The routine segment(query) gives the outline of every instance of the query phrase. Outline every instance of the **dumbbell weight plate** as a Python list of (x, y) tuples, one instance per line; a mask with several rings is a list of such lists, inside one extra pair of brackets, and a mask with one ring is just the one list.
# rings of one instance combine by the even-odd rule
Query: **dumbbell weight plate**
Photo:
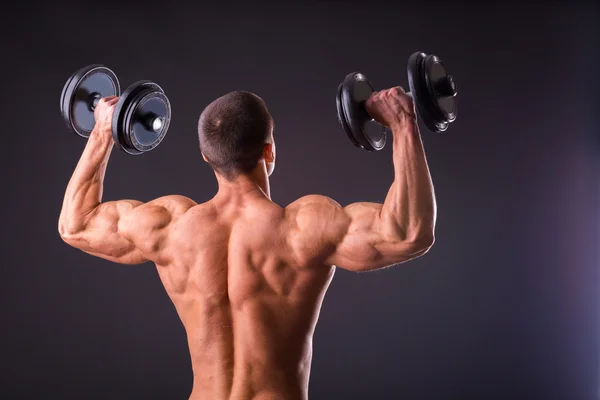
[(338, 120), (355, 146), (364, 148), (365, 150), (372, 151), (380, 150), (385, 146), (386, 140), (386, 136), (384, 128), (380, 125), (372, 120), (366, 111), (365, 104), (374, 91), (373, 84), (362, 74), (357, 72), (348, 74), (338, 88), (336, 101), (338, 112)]
[(343, 82), (339, 84), (336, 96), (336, 101), (338, 121), (346, 133), (348, 137), (351, 141), (356, 147), (362, 148), (362, 146), (355, 137), (346, 120), (343, 109), (342, 102), (342, 94)]
[(442, 61), (436, 55), (429, 55), (425, 58), (423, 68), (426, 81), (426, 85), (429, 90), (430, 95), (434, 102), (434, 111), (439, 120), (449, 124), (456, 119), (456, 87), (453, 78), (450, 77), (454, 95), (450, 96), (446, 96), (437, 89), (443, 84), (447, 82), (449, 75)]
[(136, 91), (143, 90), (142, 84), (146, 81), (141, 81), (133, 84), (126, 88), (119, 98), (114, 110), (112, 124), (112, 134), (115, 145), (120, 149), (129, 154), (136, 155), (142, 153), (139, 151), (135, 151), (128, 146), (125, 140), (124, 130), (125, 130), (124, 122), (126, 109), (128, 109), (132, 99), (136, 92)]
[[(153, 83), (148, 85), (147, 89), (134, 98), (131, 107), (131, 112), (127, 115), (125, 123), (126, 129), (126, 140), (129, 145), (136, 150), (144, 152), (152, 150), (160, 144), (164, 138), (168, 130), (171, 116), (171, 109), (169, 101), (161, 87)], [(155, 130), (152, 126), (152, 122), (158, 118), (161, 126)]]
[[(113, 118), (113, 138), (118, 147), (129, 154), (137, 155), (155, 148), (164, 138), (169, 126), (171, 115), (171, 109), (170, 104), (161, 87), (151, 81), (138, 81), (126, 89), (116, 106)], [(157, 132), (151, 129), (149, 121), (152, 116), (161, 118), (163, 125)]]
[(431, 132), (444, 132), (448, 127), (449, 123), (453, 122), (456, 118), (456, 97), (452, 96), (445, 96), (436, 89), (440, 83), (443, 83), (449, 76), (443, 64), (436, 55), (427, 55), (421, 52), (416, 52), (409, 57), (407, 69), (410, 92), (413, 98), (419, 117)]
[(68, 127), (81, 137), (88, 138), (95, 125), (94, 112), (91, 106), (93, 98), (92, 95), (96, 94), (100, 97), (119, 96), (120, 92), (120, 86), (117, 78), (113, 71), (102, 65), (98, 64), (94, 64), (83, 68), (74, 73), (66, 82), (61, 93), (60, 106), (63, 118)]

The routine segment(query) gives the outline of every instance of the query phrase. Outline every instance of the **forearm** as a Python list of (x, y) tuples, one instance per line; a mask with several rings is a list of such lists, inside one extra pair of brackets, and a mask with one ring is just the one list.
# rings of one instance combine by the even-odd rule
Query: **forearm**
[(108, 161), (113, 145), (113, 141), (106, 135), (102, 135), (95, 131), (93, 131), (88, 139), (87, 144), (71, 178), (67, 187), (59, 220), (59, 230), (77, 231), (83, 229), (85, 225), (86, 217), (100, 204), (102, 196), (104, 177)]
[(380, 215), (381, 222), (392, 234), (396, 235), (402, 240), (409, 241), (432, 240), (436, 221), (436, 204), (433, 185), (417, 123), (415, 120), (407, 124), (403, 124), (392, 128), (393, 134), (393, 160), (395, 177), (382, 208)]

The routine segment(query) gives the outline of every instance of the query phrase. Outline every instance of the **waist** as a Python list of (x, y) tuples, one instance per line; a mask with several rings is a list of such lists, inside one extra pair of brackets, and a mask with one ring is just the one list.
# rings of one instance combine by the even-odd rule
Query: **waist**
[(193, 388), (190, 400), (210, 399), (219, 400), (307, 400), (307, 391), (308, 376), (296, 373), (291, 369), (282, 369), (274, 366), (256, 365), (247, 365), (236, 368), (232, 371), (209, 369), (204, 366), (195, 366)]

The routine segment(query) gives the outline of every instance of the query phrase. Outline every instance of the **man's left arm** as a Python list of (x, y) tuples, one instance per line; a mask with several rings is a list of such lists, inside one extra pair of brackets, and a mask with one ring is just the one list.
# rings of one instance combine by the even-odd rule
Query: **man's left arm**
[(96, 114), (97, 123), (90, 135), (86, 146), (67, 187), (59, 220), (58, 228), (61, 236), (65, 242), (85, 252), (116, 262), (128, 264), (139, 264), (147, 260), (131, 241), (122, 235), (120, 225), (142, 202), (131, 200), (114, 201), (102, 203), (103, 182), (109, 158), (114, 144), (110, 132), (110, 121), (116, 98), (111, 99), (103, 99)]
[(164, 262), (161, 250), (170, 224), (196, 204), (189, 198), (177, 195), (167, 196), (145, 203), (133, 200), (121, 200), (102, 203), (103, 182), (110, 154), (114, 144), (111, 131), (112, 117), (117, 97), (101, 99), (95, 110), (96, 124), (88, 139), (87, 144), (71, 179), (67, 187), (59, 220), (58, 229), (63, 240), (70, 245), (92, 255), (123, 264), (140, 264), (147, 261)]
[(59, 219), (58, 228), (60, 235), (65, 242), (85, 252), (113, 261), (126, 264), (137, 264), (148, 261), (141, 251), (137, 249), (133, 242), (122, 234), (122, 225), (142, 202), (131, 200), (125, 200), (101, 203), (104, 177), (109, 158), (114, 144), (111, 132), (112, 117), (118, 97), (102, 98), (95, 110), (95, 126), (89, 137), (85, 148), (67, 187)]

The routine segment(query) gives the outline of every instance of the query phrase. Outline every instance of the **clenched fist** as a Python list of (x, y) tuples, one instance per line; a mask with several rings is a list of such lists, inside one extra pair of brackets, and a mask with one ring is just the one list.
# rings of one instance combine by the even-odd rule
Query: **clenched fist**
[(390, 128), (399, 127), (403, 127), (409, 124), (416, 123), (416, 113), (413, 99), (405, 93), (404, 89), (400, 87), (395, 87), (388, 89), (373, 93), (367, 101), (365, 107), (370, 116), (379, 123)]
[(115, 96), (110, 96), (112, 97), (101, 98), (94, 110), (95, 125), (94, 130), (98, 133), (103, 136), (107, 136), (112, 137), (112, 120), (114, 111), (119, 98)]

